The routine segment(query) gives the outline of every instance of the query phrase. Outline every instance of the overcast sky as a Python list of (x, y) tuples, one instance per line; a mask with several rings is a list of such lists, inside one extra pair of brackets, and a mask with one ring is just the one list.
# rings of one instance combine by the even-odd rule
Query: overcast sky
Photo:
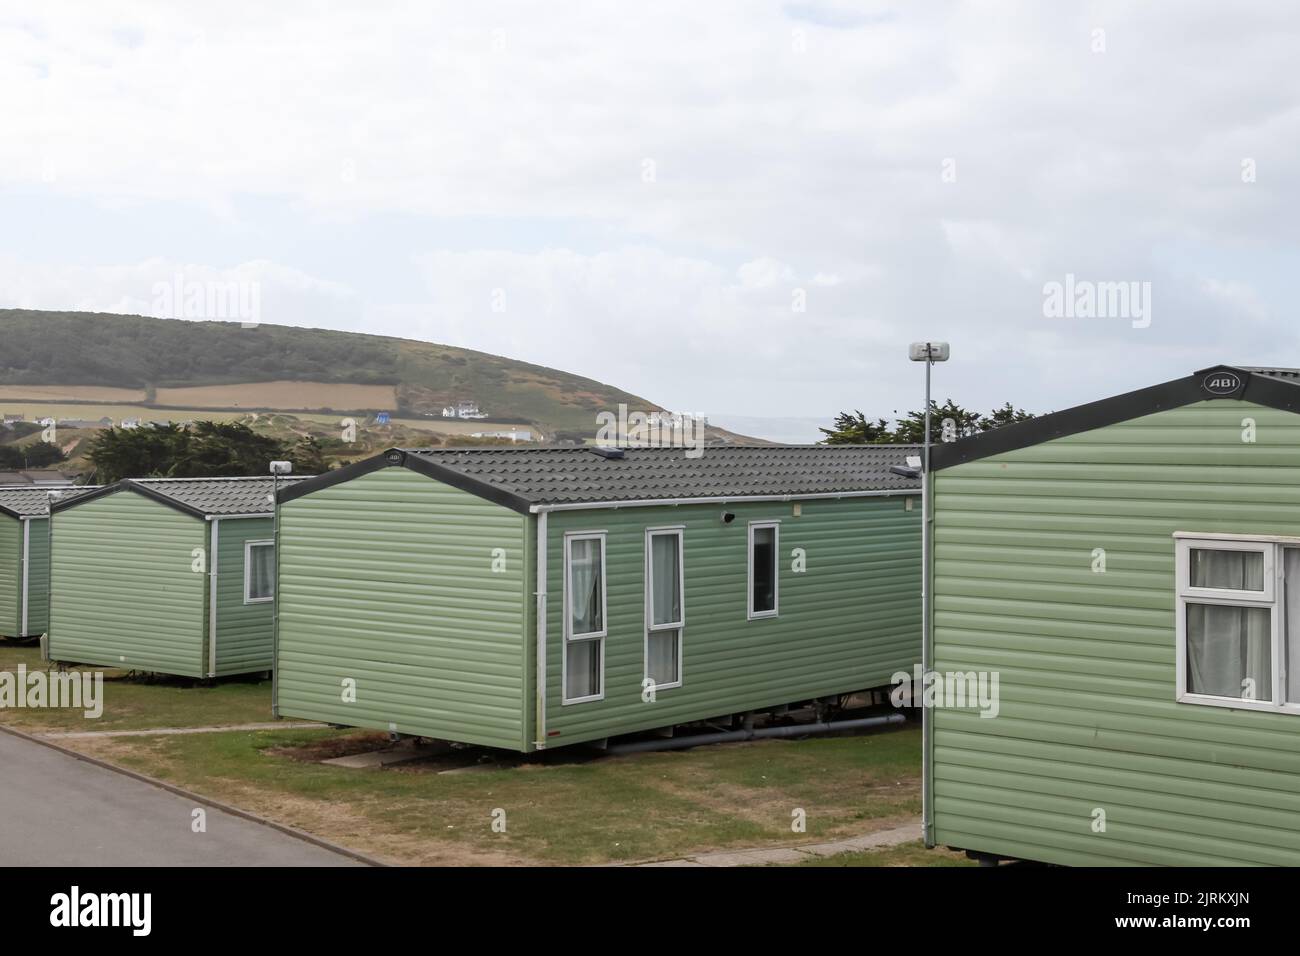
[[(1299, 365), (1297, 237), (1300, 233), (1300, 8), (1291, 2), (995, 3), (755, 2), (557, 3), (5, 3), (0, 21), (0, 306), (154, 313), (155, 283), (173, 280), (258, 282), (262, 321), (405, 336), (485, 350), (593, 376), (669, 407), (784, 440), (814, 440), (811, 422), (853, 407), (881, 416), (921, 404), (922, 371), (905, 360), (909, 340), (949, 339), (954, 359), (936, 371), (937, 394), (979, 408), (1010, 401), (1035, 411), (1058, 409), (1221, 363)], [(1050, 314), (1043, 288), (1070, 275), (1078, 284), (1133, 282), (1146, 314)]]

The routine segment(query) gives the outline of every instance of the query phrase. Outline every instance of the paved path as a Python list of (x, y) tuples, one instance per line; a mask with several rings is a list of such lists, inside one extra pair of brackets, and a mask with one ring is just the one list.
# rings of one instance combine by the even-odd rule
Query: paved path
[(165, 735), (178, 735), (248, 731), (296, 729), (314, 729), (327, 728), (327, 724), (316, 722), (289, 722), (280, 721), (275, 722), (184, 728), (157, 728), (138, 730), (121, 730), (37, 733), (33, 735), (52, 740), (58, 739), (133, 737)]
[(893, 829), (875, 832), (858, 837), (824, 843), (783, 847), (711, 852), (684, 858), (633, 864), (637, 866), (662, 867), (703, 866), (712, 867), (758, 866), (773, 864), (788, 864), (802, 862), (817, 857), (828, 857), (842, 853), (884, 848), (922, 839), (921, 823), (917, 822)]
[[(0, 866), (191, 866), (232, 866), (236, 865), (309, 866), (360, 865), (355, 860), (267, 826), (191, 800), (145, 782), (103, 768), (20, 737), (0, 732)], [(206, 833), (191, 832), (193, 810), (202, 808), (206, 815)]]

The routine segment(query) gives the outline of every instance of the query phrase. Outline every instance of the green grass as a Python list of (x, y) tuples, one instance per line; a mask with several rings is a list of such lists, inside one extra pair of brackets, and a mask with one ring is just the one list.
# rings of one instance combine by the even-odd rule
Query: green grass
[(978, 865), (963, 855), (940, 847), (927, 850), (922, 841), (915, 841), (894, 847), (840, 854), (831, 857), (817, 858), (789, 865), (803, 867), (937, 867), (972, 866)]
[[(673, 858), (711, 850), (826, 841), (893, 826), (919, 816), (919, 729), (912, 726), (873, 735), (766, 741), (617, 757), (597, 756), (580, 748), (563, 748), (529, 760), (474, 750), (459, 751), (418, 764), (371, 771), (324, 766), (318, 759), (349, 747), (375, 746), (372, 732), (292, 729), (188, 735), (65, 739), (67, 745), (395, 862), (420, 864), (475, 863), (583, 864)], [(89, 721), (80, 710), (4, 708), (0, 721), (28, 732), (93, 731), (230, 725), (270, 721), (270, 682), (133, 680), (106, 670), (103, 717)], [(0, 645), (0, 670), (44, 670), (37, 649)], [(893, 851), (878, 851), (864, 865), (932, 865), (933, 857), (890, 863)], [(804, 810), (806, 833), (791, 832), (792, 813)], [(506, 833), (493, 832), (493, 811), (505, 810)], [(439, 773), (472, 766), (471, 772)]]
[[(77, 741), (77, 748), (390, 860), (406, 863), (524, 863), (583, 864), (678, 857), (708, 850), (831, 840), (894, 825), (919, 815), (919, 729), (909, 728), (870, 736), (767, 741), (637, 755), (589, 758), (577, 751), (553, 751), (546, 760), (452, 774), (416, 769), (348, 770), (273, 752), (343, 737), (338, 731), (290, 730)], [(795, 808), (806, 810), (807, 833), (792, 834), (791, 821)], [(495, 833), (491, 827), (494, 809), (506, 811), (506, 833)]]
[[(235, 725), (271, 721), (270, 680), (230, 679), (206, 684), (182, 679), (127, 679), (121, 670), (103, 669), (105, 677), (103, 687), (103, 714), (97, 719), (87, 719), (82, 709), (0, 709), (0, 722), (28, 732), (68, 732)], [(38, 648), (0, 644), (0, 671), (15, 672), (21, 662), (29, 672), (48, 669), (48, 665), (41, 661)]]

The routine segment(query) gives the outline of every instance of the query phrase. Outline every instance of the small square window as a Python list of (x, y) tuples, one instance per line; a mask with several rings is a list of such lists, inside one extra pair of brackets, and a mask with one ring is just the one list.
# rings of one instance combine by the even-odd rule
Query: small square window
[(244, 604), (250, 604), (270, 602), (274, 599), (275, 565), (274, 541), (248, 541), (245, 546), (245, 577)]

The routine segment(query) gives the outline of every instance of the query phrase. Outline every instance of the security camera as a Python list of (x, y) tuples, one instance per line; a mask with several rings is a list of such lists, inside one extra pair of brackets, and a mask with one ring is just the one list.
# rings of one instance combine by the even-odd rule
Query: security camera
[(721, 515), (721, 519), (724, 524), (729, 524), (733, 522), (736, 517), (734, 513), (730, 512), (723, 512)]

